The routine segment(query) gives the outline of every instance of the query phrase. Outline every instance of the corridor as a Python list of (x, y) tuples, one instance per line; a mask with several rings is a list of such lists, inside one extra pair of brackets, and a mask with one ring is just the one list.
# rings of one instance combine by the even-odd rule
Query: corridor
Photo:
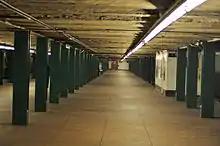
[[(163, 96), (151, 86), (141, 79), (129, 72), (125, 71), (108, 71), (103, 75), (86, 85), (74, 94), (70, 94), (68, 98), (62, 98), (59, 105), (49, 104), (48, 112), (44, 113), (33, 113), (32, 103), (30, 109), (30, 124), (26, 127), (12, 126), (9, 119), (8, 121), (1, 116), (0, 121), (0, 145), (3, 146), (197, 146), (219, 146), (220, 140), (220, 119), (201, 119), (198, 115), (199, 110), (189, 109), (185, 108), (185, 104), (181, 102), (177, 102), (170, 98)], [(0, 104), (1, 113), (10, 109), (11, 98), (4, 91), (11, 92), (11, 85), (0, 87), (5, 89), (0, 91), (1, 99), (7, 105)], [(31, 103), (33, 99), (32, 95), (34, 91), (30, 90)]]

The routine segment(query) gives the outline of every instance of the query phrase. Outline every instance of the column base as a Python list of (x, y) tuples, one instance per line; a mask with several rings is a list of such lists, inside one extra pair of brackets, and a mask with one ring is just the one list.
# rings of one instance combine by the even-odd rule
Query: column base
[(68, 97), (68, 90), (66, 89), (62, 91), (60, 96), (66, 98)]
[[(197, 96), (195, 97), (192, 98), (192, 97), (188, 99), (191, 99), (191, 100), (188, 100), (187, 99), (187, 95), (186, 97), (186, 104), (187, 108), (192, 109), (197, 109), (198, 108), (197, 105)], [(192, 99), (195, 98), (195, 100), (193, 100)]]
[(47, 112), (47, 110), (46, 106), (44, 107), (35, 107), (35, 112)]
[(69, 93), (75, 94), (73, 93), (75, 93), (75, 89), (74, 88), (70, 88), (72, 89), (69, 89)]
[(58, 104), (59, 102), (59, 95), (51, 95), (50, 100), (49, 98), (49, 103), (51, 103)]
[(79, 86), (77, 86), (76, 85), (75, 90), (79, 90)]
[(21, 126), (27, 126), (28, 124), (28, 120), (20, 121), (22, 120), (16, 121), (17, 120), (12, 120), (12, 125)]

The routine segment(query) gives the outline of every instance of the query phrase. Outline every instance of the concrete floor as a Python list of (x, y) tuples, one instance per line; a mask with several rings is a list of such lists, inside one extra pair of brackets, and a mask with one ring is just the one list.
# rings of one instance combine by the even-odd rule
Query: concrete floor
[(10, 117), (11, 95), (12, 90), (10, 85), (0, 87), (0, 146), (198, 146), (220, 146), (220, 119), (200, 119), (198, 110), (186, 109), (185, 104), (181, 102), (177, 102), (170, 98), (161, 95), (149, 85), (129, 72), (117, 71), (109, 71), (81, 89), (74, 95), (69, 95), (69, 99), (61, 99), (60, 105), (48, 105), (48, 113), (33, 113), (33, 95), (34, 89), (32, 84), (30, 98), (31, 96), (30, 125), (24, 127), (14, 126), (10, 125), (11, 115)]

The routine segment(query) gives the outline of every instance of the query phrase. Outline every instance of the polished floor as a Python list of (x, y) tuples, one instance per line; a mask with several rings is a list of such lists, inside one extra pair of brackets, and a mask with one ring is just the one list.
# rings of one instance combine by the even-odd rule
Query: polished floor
[(62, 99), (59, 105), (48, 104), (48, 113), (33, 113), (33, 101), (34, 87), (32, 82), (30, 97), (30, 125), (24, 127), (14, 126), (10, 125), (11, 117), (11, 94), (12, 90), (11, 85), (7, 85), (0, 87), (0, 146), (198, 146), (220, 146), (220, 119), (203, 119), (199, 118), (199, 110), (186, 109), (184, 102), (177, 102), (170, 98), (163, 96), (152, 87), (139, 78), (128, 72), (124, 71), (109, 71), (102, 76), (94, 80), (89, 84), (80, 89), (76, 94), (71, 95), (66, 99)]

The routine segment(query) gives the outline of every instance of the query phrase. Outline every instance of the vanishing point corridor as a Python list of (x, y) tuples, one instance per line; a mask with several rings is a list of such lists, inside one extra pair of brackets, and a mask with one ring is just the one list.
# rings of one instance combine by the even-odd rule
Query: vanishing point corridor
[[(0, 88), (1, 102), (0, 117), (0, 142), (1, 146), (194, 146), (219, 146), (220, 140), (220, 132), (219, 119), (203, 119), (198, 116), (198, 110), (192, 110), (186, 109), (184, 103), (175, 101), (168, 97), (162, 95), (150, 85), (141, 79), (129, 72), (125, 71), (108, 71), (103, 75), (86, 85), (75, 94), (70, 94), (68, 98), (62, 98), (59, 105), (48, 105), (48, 112), (44, 113), (33, 113), (33, 104), (30, 104), (30, 124), (26, 127), (15, 127), (9, 124), (11, 120), (9, 116), (11, 99), (9, 94), (11, 94), (11, 86), (4, 86)], [(30, 102), (32, 103), (34, 92), (31, 85), (31, 98)], [(3, 100), (6, 105), (3, 105)], [(3, 117), (1, 115), (8, 115)]]
[(0, 0), (0, 146), (220, 146), (220, 4), (220, 0)]

